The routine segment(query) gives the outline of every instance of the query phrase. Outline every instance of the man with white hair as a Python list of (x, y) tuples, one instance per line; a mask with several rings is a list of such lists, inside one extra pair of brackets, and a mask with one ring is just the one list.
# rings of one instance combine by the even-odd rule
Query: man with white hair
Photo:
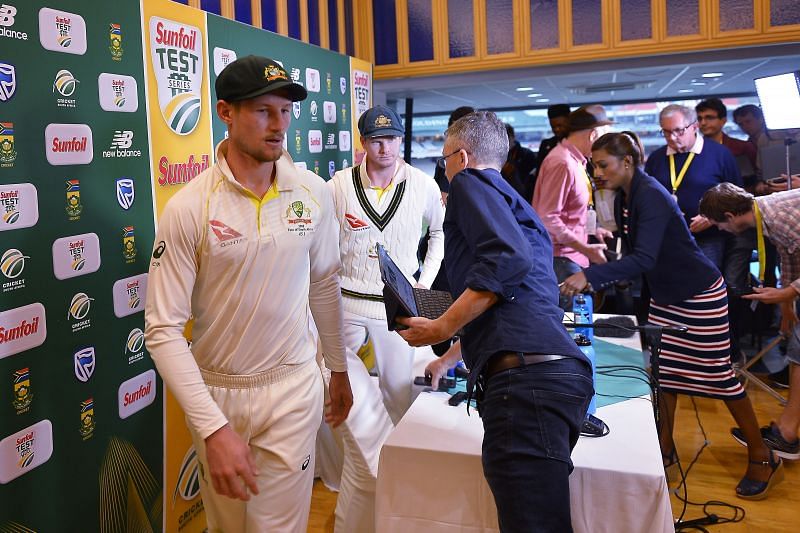
[(476, 397), (485, 432), (482, 458), (484, 473), (495, 498), (501, 531), (570, 532), (571, 526), (568, 476), (573, 467), (569, 456), (577, 440), (592, 390), (591, 367), (561, 324), (562, 313), (558, 306), (558, 290), (552, 264), (552, 246), (545, 226), (528, 203), (521, 198), (499, 173), (509, 150), (504, 124), (492, 112), (478, 111), (457, 121), (447, 131), (441, 160), (451, 187), (445, 217), (445, 266), (455, 303), (436, 321), (414, 316), (397, 320), (409, 328), (398, 333), (414, 346), (431, 344), (451, 337), (462, 328), (463, 359), (470, 370), (467, 393)]

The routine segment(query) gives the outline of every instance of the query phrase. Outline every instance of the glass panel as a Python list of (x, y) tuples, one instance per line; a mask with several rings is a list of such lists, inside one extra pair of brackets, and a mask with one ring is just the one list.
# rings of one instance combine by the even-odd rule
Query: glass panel
[(201, 0), (200, 5), (201, 9), (207, 12), (219, 15), (221, 14), (221, 0)]
[(531, 0), (530, 5), (531, 31), (531, 49), (546, 49), (559, 47), (558, 1), (559, 0)]
[(513, 8), (513, 0), (486, 0), (486, 22), (487, 50), (489, 54), (494, 54), (505, 53), (514, 51), (514, 31)]
[(345, 29), (346, 55), (355, 56), (354, 37), (353, 8), (352, 0), (344, 0), (345, 16)]
[(419, 61), (432, 60), (434, 56), (433, 50), (432, 17), (432, 9), (431, 0), (408, 0), (408, 29), (409, 57), (410, 61)]
[(381, 31), (374, 31), (374, 41), (376, 65), (394, 64), (398, 64), (397, 45), (395, 0), (372, 0), (373, 12), (373, 21), (377, 21), (372, 26), (377, 30)]
[(327, 0), (328, 4), (328, 20), (329, 42), (329, 49), (331, 50), (338, 51), (339, 47), (338, 28), (338, 0)]
[(770, 7), (770, 26), (777, 26), (795, 24), (800, 24), (800, 3), (796, 0), (771, 0)]
[(277, 17), (275, 0), (261, 0), (261, 8), (262, 28), (273, 32), (277, 32)]
[(621, 41), (631, 40), (646, 39), (652, 38), (652, 29), (651, 6), (650, 1), (636, 0), (620, 0), (621, 32)]
[(695, 35), (699, 33), (699, 7), (698, 0), (667, 0), (667, 36), (691, 35)]
[(719, 0), (719, 15), (720, 13), (719, 28), (722, 31), (727, 31), (745, 29), (752, 29), (754, 26), (754, 13), (753, 0)]
[(473, 2), (470, 0), (448, 0), (448, 26), (449, 48), (449, 57), (453, 58), (460, 57), (470, 57), (475, 55), (474, 36), (474, 25)]
[(602, 43), (602, 23), (601, 0), (572, 0), (572, 11), (573, 45), (597, 44)]
[(235, 20), (247, 24), (252, 24), (252, 11), (251, 0), (235, 0), (234, 9), (235, 7)]
[(307, 0), (307, 13), (308, 19), (309, 43), (319, 46), (320, 42), (319, 5), (319, 0)]
[(287, 0), (288, 36), (300, 40), (301, 38), (299, 4), (299, 0)]

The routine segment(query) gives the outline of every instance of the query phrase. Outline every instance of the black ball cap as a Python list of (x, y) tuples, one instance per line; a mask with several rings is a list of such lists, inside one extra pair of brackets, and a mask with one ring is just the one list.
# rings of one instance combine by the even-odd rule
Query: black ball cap
[(281, 64), (270, 58), (252, 55), (248, 55), (231, 62), (220, 73), (215, 82), (215, 91), (218, 99), (232, 102), (244, 100), (280, 90), (285, 91), (291, 101), (300, 101), (307, 98), (307, 91), (303, 86), (292, 81)]

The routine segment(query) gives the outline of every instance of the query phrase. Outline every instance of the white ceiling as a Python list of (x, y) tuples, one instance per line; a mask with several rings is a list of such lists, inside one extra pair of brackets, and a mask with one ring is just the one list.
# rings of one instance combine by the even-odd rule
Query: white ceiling
[[(712, 96), (755, 94), (754, 78), (792, 71), (800, 69), (800, 43), (654, 56), (627, 59), (599, 61), (472, 73), (375, 81), (376, 102), (384, 101), (397, 106), (400, 113), (405, 111), (405, 98), (413, 98), (414, 115), (438, 113), (446, 114), (456, 107), (467, 105), (483, 109), (498, 109), (544, 107), (556, 103), (577, 105), (589, 103), (618, 103), (647, 100), (696, 99)], [(703, 74), (712, 72), (723, 73), (717, 78), (702, 78)], [(518, 87), (530, 87), (534, 90), (518, 91)], [(529, 93), (540, 93), (542, 96), (528, 97)]]

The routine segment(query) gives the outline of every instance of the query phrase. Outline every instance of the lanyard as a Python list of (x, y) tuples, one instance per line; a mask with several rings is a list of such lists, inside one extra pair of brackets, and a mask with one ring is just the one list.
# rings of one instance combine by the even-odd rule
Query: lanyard
[(694, 151), (690, 153), (676, 178), (675, 169), (674, 154), (669, 155), (670, 171), (670, 176), (673, 195), (675, 195), (684, 178), (687, 171), (695, 155)]
[(758, 277), (761, 284), (763, 287), (766, 267), (766, 258), (764, 234), (762, 216), (760, 210), (756, 201), (754, 199), (753, 204), (753, 210), (755, 219), (757, 239), (757, 249), (759, 265), (759, 272)]
[(581, 167), (581, 172), (585, 180), (587, 187), (589, 195), (588, 205), (591, 209), (594, 207), (593, 190), (592, 183), (584, 166)]

